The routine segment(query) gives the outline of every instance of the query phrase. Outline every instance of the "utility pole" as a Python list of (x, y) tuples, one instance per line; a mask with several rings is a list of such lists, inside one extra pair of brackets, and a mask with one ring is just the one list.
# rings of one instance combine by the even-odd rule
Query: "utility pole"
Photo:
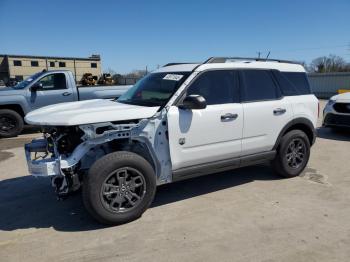
[(261, 52), (259, 50), (257, 53), (258, 55), (259, 60), (261, 56)]

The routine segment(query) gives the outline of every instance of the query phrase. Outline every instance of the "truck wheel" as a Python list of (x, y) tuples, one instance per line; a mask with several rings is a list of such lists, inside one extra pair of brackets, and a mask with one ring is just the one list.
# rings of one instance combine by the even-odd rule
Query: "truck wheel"
[(149, 206), (153, 200), (156, 189), (156, 180), (155, 173), (150, 163), (140, 156), (134, 153), (123, 151), (108, 154), (95, 162), (90, 169), (87, 176), (84, 178), (82, 192), (83, 202), (88, 212), (97, 220), (101, 223), (111, 225), (116, 225), (126, 223), (139, 218)]
[(7, 109), (1, 109), (0, 112), (0, 137), (8, 138), (10, 137), (14, 137), (18, 135), (22, 132), (24, 124), (22, 116), (20, 115), (15, 111)]
[(303, 171), (307, 164), (309, 159), (310, 153), (310, 144), (309, 140), (307, 136), (303, 131), (299, 130), (293, 130), (285, 134), (282, 138), (275, 158), (272, 163), (275, 171), (280, 175), (288, 178), (297, 176)]

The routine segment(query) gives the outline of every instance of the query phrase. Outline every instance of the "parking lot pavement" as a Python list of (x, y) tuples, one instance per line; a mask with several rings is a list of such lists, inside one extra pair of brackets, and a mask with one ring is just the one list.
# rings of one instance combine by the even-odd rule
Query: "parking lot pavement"
[(350, 132), (335, 133), (325, 128), (318, 128), (318, 140), (312, 149), (310, 162), (302, 176), (290, 179), (281, 179), (272, 173), (268, 166), (261, 165), (198, 178), (159, 187), (155, 200), (151, 208), (138, 220), (121, 226), (111, 227), (104, 227), (94, 222), (83, 209), (79, 193), (64, 201), (57, 201), (47, 179), (36, 179), (27, 175), (22, 145), (39, 134), (25, 134), (16, 138), (0, 140), (0, 261), (197, 261), (350, 261)]

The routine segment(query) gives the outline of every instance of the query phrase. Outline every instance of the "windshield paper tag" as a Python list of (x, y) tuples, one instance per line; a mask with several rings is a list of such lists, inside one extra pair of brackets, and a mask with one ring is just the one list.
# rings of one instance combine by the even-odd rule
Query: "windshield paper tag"
[(184, 75), (172, 74), (168, 74), (162, 79), (166, 80), (179, 81), (183, 76)]

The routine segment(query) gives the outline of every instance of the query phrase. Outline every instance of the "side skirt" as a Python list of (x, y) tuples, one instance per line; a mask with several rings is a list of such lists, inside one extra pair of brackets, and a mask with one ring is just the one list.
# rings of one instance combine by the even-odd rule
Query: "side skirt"
[(203, 164), (187, 167), (176, 170), (173, 171), (173, 182), (195, 177), (221, 172), (247, 166), (263, 163), (270, 161), (274, 159), (276, 154), (276, 150), (272, 150), (272, 151), (260, 153), (255, 154), (246, 156), (224, 160), (217, 161)]

